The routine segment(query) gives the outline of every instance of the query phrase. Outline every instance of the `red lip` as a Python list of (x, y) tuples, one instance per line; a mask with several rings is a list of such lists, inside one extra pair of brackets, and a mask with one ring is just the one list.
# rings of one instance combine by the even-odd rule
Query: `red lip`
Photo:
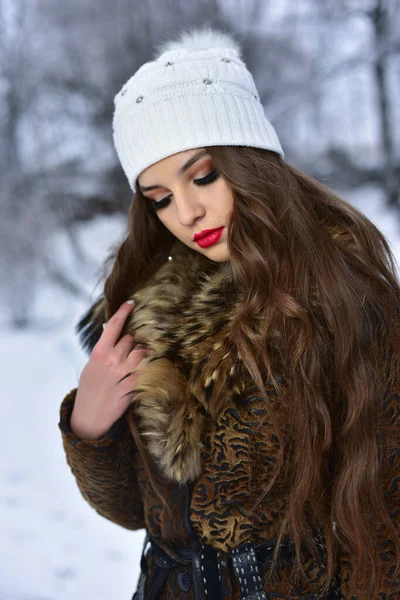
[(193, 241), (197, 241), (197, 240), (202, 238), (206, 236), (215, 231), (217, 231), (223, 228), (224, 227), (218, 227), (220, 228), (210, 229), (206, 229), (194, 235)]

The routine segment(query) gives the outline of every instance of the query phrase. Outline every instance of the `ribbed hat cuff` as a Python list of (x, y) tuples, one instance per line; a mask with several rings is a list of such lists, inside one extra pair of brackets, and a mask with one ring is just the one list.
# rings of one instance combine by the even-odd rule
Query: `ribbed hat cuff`
[(114, 142), (119, 159), (133, 191), (136, 185), (136, 179), (143, 170), (158, 161), (177, 152), (200, 147), (233, 145), (255, 147), (271, 150), (285, 157), (276, 133), (271, 123), (267, 120), (261, 103), (249, 94), (241, 95), (214, 93), (209, 90), (202, 94), (197, 93), (191, 94), (186, 91), (181, 95), (176, 94), (169, 99), (164, 99), (158, 103), (151, 99), (148, 105), (146, 96), (140, 103), (132, 102), (115, 113), (113, 125)]

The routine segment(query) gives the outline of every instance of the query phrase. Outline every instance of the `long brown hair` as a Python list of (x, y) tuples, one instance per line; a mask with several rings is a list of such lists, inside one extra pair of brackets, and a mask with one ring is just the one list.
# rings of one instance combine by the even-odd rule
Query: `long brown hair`
[[(396, 444), (396, 427), (380, 426), (379, 413), (390, 390), (385, 373), (385, 361), (390, 359), (400, 377), (399, 303), (400, 288), (395, 271), (395, 259), (384, 236), (368, 218), (316, 180), (290, 165), (273, 152), (252, 147), (207, 147), (215, 167), (231, 189), (234, 201), (228, 228), (228, 252), (234, 278), (246, 293), (233, 322), (233, 337), (246, 368), (263, 395), (281, 443), (281, 452), (271, 481), (256, 504), (269, 493), (281, 472), (290, 490), (287, 509), (278, 537), (278, 545), (285, 534), (290, 535), (296, 544), (296, 560), (301, 573), (301, 545), (305, 542), (314, 553), (315, 541), (307, 526), (311, 519), (322, 524), (327, 552), (327, 586), (339, 552), (348, 552), (359, 569), (359, 583), (366, 599), (376, 598), (383, 575), (375, 565), (377, 524), (386, 528), (388, 539), (392, 539), (397, 562), (394, 577), (400, 572), (400, 544), (397, 531), (384, 500), (382, 489), (382, 468)], [(148, 280), (168, 257), (174, 238), (161, 222), (137, 187), (129, 212), (127, 237), (113, 257), (113, 266), (105, 285), (108, 318), (117, 310), (121, 303)], [(275, 364), (280, 364), (286, 380), (291, 422), (284, 431), (264, 386), (264, 371), (278, 389)], [(272, 348), (270, 334), (279, 331)]]

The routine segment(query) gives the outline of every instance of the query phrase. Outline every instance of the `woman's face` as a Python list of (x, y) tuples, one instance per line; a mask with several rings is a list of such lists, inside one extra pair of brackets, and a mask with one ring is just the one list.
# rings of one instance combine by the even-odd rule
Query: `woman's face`
[[(233, 206), (233, 196), (223, 178), (216, 172), (211, 155), (203, 147), (177, 153), (155, 163), (141, 172), (137, 182), (142, 193), (154, 207), (161, 222), (181, 241), (189, 247), (203, 254), (215, 262), (223, 262), (228, 260), (227, 241), (227, 228), (230, 212)], [(218, 229), (220, 230), (195, 242), (194, 236), (205, 230)]]

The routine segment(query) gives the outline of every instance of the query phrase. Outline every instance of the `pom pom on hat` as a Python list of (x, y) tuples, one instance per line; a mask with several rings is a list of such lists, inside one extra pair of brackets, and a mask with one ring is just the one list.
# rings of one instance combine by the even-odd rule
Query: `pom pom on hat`
[(233, 50), (241, 59), (241, 48), (231, 35), (212, 28), (207, 25), (202, 28), (194, 28), (182, 31), (177, 39), (168, 40), (163, 42), (156, 47), (154, 58), (157, 59), (163, 54), (167, 52), (179, 50), (194, 51), (199, 51), (218, 48), (229, 49)]

